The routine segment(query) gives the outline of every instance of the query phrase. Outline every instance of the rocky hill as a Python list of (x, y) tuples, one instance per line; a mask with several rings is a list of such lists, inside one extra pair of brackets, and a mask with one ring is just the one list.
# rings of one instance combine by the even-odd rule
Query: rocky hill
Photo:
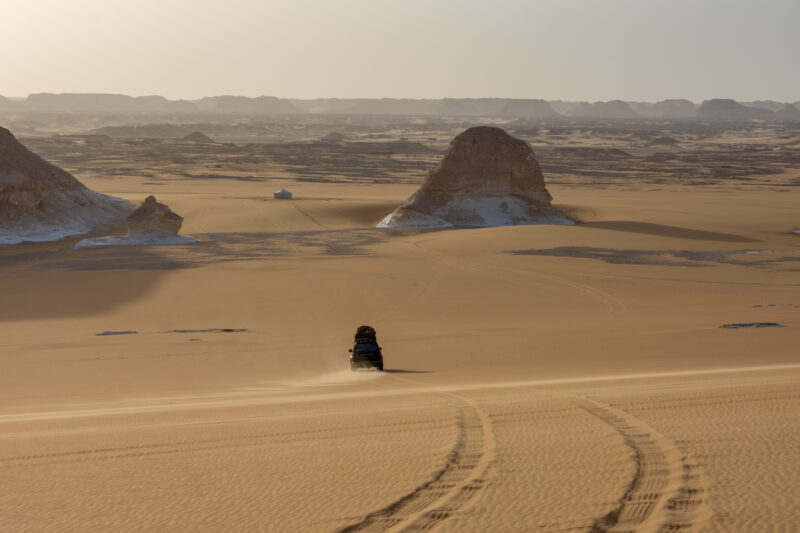
[(14, 244), (27, 241), (51, 241), (73, 236), (103, 232), (119, 225), (132, 208), (128, 201), (98, 193), (86, 187), (69, 173), (47, 162), (26, 148), (6, 129), (0, 127), (0, 244)]
[(419, 226), (444, 227), (472, 227), (571, 222), (551, 208), (551, 196), (545, 187), (544, 178), (532, 150), (528, 144), (507, 134), (503, 129), (483, 126), (471, 128), (455, 137), (441, 162), (429, 172), (419, 189), (402, 205), (382, 220), (378, 227)]

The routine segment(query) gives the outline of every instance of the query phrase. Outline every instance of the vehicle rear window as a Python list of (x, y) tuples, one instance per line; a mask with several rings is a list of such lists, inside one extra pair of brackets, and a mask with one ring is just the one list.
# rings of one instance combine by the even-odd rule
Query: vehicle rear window
[(354, 348), (354, 352), (358, 353), (362, 353), (375, 352), (379, 349), (377, 344), (373, 343), (366, 343), (362, 344), (356, 344)]

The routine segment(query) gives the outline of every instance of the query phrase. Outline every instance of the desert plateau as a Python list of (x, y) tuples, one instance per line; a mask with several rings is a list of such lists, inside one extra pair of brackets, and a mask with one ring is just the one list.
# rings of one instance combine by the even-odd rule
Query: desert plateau
[[(59, 132), (24, 130), (30, 115), (6, 114), (20, 144), (99, 194), (158, 211), (168, 242), (128, 241), (122, 229), (0, 247), (0, 531), (795, 531), (800, 523), (800, 233), (800, 127), (791, 122), (353, 115), (274, 116), (249, 121), (217, 115), (214, 124), (189, 120), (171, 126), (192, 136), (142, 134), (159, 128), (141, 125), (99, 134), (93, 130), (126, 117), (62, 115)], [(493, 126), (532, 148), (548, 189), (535, 192), (570, 222), (482, 227), (375, 227), (415, 192), (458, 134), (478, 125)], [(346, 356), (354, 329), (365, 323), (377, 329), (385, 360), (385, 371), (350, 371)], [(293, 192), (291, 201), (273, 198), (279, 188)]]

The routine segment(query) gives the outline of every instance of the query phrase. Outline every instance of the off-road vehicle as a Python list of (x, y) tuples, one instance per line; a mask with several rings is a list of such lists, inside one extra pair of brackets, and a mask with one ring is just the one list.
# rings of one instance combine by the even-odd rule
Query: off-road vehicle
[(381, 349), (377, 342), (375, 329), (370, 326), (360, 326), (355, 335), (353, 348), (349, 350), (350, 354), (350, 362), (351, 370), (356, 370), (360, 368), (375, 368), (381, 372), (383, 369), (383, 359)]

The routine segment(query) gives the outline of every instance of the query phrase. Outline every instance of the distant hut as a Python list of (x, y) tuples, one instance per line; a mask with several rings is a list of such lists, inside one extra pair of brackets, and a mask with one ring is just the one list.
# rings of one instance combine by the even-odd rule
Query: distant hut
[(292, 199), (292, 193), (284, 189), (280, 189), (280, 190), (274, 193), (274, 198), (277, 199)]

